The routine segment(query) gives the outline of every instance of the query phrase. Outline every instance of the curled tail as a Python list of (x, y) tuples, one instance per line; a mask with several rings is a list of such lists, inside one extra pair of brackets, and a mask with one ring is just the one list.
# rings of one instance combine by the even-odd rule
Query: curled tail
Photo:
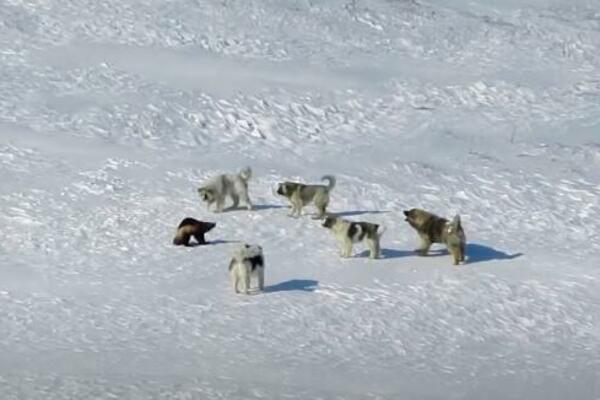
[(247, 181), (251, 178), (252, 174), (252, 171), (250, 167), (246, 167), (239, 172), (239, 176), (245, 181)]
[(329, 192), (330, 191), (334, 188), (336, 183), (336, 179), (334, 176), (330, 175), (326, 175), (322, 177), (321, 180), (327, 180), (328, 182), (327, 188)]
[(461, 224), (460, 214), (456, 214), (452, 220), (450, 224), (453, 229), (453, 230), (457, 231), (462, 229)]

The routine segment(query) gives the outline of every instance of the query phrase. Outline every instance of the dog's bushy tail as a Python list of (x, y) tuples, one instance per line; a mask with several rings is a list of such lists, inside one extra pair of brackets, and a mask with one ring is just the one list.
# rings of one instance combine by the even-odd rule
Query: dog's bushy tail
[(252, 176), (252, 171), (250, 167), (248, 166), (239, 171), (239, 176), (245, 181), (249, 181)]
[(461, 219), (459, 214), (456, 214), (452, 220), (450, 224), (453, 231), (458, 231), (462, 229), (461, 224)]
[(328, 181), (328, 185), (327, 187), (328, 191), (331, 191), (335, 186), (336, 182), (336, 178), (332, 175), (326, 175), (322, 177), (321, 180), (326, 180)]

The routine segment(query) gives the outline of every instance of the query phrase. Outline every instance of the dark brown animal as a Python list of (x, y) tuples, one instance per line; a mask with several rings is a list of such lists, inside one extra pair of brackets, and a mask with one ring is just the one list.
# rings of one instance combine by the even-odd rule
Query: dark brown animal
[(176, 235), (173, 240), (173, 245), (181, 245), (190, 246), (189, 242), (192, 235), (195, 238), (198, 244), (202, 245), (207, 243), (204, 237), (205, 233), (213, 229), (217, 223), (200, 221), (189, 217), (182, 220), (177, 229)]

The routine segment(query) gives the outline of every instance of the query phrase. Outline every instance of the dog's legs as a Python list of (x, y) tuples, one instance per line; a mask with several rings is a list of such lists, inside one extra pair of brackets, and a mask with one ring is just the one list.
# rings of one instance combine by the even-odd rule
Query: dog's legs
[(448, 246), (448, 248), (453, 258), (453, 263), (454, 265), (458, 265), (459, 264), (460, 256), (461, 250), (460, 252), (460, 247), (456, 246)]
[(292, 214), (293, 217), (298, 218), (301, 216), (302, 209), (302, 205), (298, 201), (294, 201), (293, 203)]
[(328, 204), (330, 198), (326, 195), (322, 196), (317, 195), (314, 200), (314, 202), (318, 212), (314, 219), (321, 219), (325, 218), (326, 214), (326, 208)]
[(378, 240), (372, 239), (367, 239), (367, 244), (369, 248), (370, 252), (369, 258), (374, 259), (375, 259), (379, 258), (380, 248)]
[(244, 293), (247, 294), (249, 293), (251, 277), (251, 275), (246, 266), (244, 266), (244, 277), (243, 275), (244, 281)]
[(243, 202), (245, 203), (248, 210), (252, 210), (253, 208), (253, 206), (248, 195), (247, 191), (245, 191), (244, 193), (243, 191), (242, 198)]
[(230, 274), (230, 279), (233, 289), (236, 294), (239, 293), (238, 288), (238, 274), (234, 272), (233, 272), (231, 273)]
[(215, 212), (220, 213), (223, 211), (224, 205), (224, 199), (222, 198), (220, 198), (216, 200), (216, 208)]
[(342, 250), (343, 248), (342, 253), (343, 253), (342, 257), (351, 257), (352, 251), (352, 242), (350, 238), (345, 238), (343, 243)]
[(416, 250), (419, 255), (424, 256), (426, 256), (432, 244), (428, 237), (426, 236), (421, 236), (421, 246)]
[(291, 210), (289, 214), (287, 215), (290, 217), (295, 217), (296, 207), (295, 203), (292, 202), (291, 206)]
[(239, 203), (239, 197), (236, 193), (232, 193), (231, 196), (233, 202), (232, 209), (236, 209), (238, 207)]
[(460, 261), (463, 262), (465, 261), (465, 243), (461, 243), (460, 246)]
[(338, 244), (340, 257), (344, 257), (344, 249), (345, 243), (344, 239), (337, 238), (337, 242)]
[(259, 288), (262, 292), (264, 289), (264, 267), (260, 267), (258, 273), (258, 280)]
[(327, 204), (326, 202), (325, 204), (317, 205), (317, 209), (318, 213), (317, 214), (313, 219), (321, 219), (325, 218), (326, 214), (326, 210)]

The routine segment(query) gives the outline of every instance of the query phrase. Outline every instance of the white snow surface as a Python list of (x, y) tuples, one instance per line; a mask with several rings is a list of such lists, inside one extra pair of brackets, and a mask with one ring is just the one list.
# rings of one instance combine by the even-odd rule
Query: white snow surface
[[(327, 0), (0, 0), (0, 399), (600, 399), (600, 3), (596, 0)], [(383, 259), (370, 261), (364, 245), (357, 245), (351, 259), (340, 259), (335, 238), (310, 217), (288, 218), (288, 202), (272, 193), (277, 181), (292, 180), (317, 183), (323, 174), (337, 175), (329, 210), (350, 219), (384, 223)], [(428, 257), (416, 257), (417, 236), (404, 220), (402, 209), (420, 207), (448, 217), (460, 212), (468, 241), (466, 265), (455, 266), (441, 245)], [(248, 164), (254, 169), (249, 191), (257, 209), (209, 213), (195, 190), (215, 174), (236, 171)], [(266, 256), (266, 291), (248, 296), (233, 294), (226, 272), (231, 252), (242, 242), (261, 244)], [(210, 245), (184, 248), (171, 245), (177, 223), (186, 216), (218, 223), (207, 236)]]

